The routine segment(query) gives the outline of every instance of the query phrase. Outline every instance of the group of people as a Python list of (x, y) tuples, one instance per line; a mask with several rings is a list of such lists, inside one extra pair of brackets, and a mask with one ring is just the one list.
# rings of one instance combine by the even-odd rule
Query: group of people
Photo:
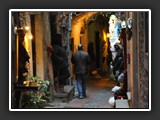
[[(60, 92), (66, 92), (64, 91), (64, 87), (67, 83), (67, 79), (70, 77), (69, 64), (68, 59), (66, 51), (64, 47), (62, 47), (61, 41), (61, 37), (60, 34), (51, 46), (48, 46), (48, 50), (47, 48), (50, 58), (51, 58), (54, 72), (54, 77), (56, 77), (57, 75), (59, 86)], [(81, 99), (85, 98), (86, 96), (87, 81), (88, 79), (89, 66), (91, 62), (90, 55), (86, 52), (82, 49), (84, 49), (82, 44), (79, 44), (78, 47), (78, 51), (77, 51), (73, 53), (71, 58), (71, 62), (74, 66), (74, 71), (78, 93), (78, 98)], [(117, 53), (115, 58), (114, 59), (110, 61), (112, 71), (116, 78), (118, 82), (119, 83), (123, 82), (124, 78), (124, 65), (123, 56), (122, 47), (120, 43), (118, 43), (114, 45), (116, 52)], [(29, 56), (26, 55), (26, 60), (24, 61), (28, 61), (29, 60)], [(23, 50), (19, 50), (22, 52), (23, 52)], [(21, 61), (22, 61), (23, 64), (23, 58)], [(21, 35), (20, 33), (19, 37)], [(23, 35), (22, 37), (24, 37)], [(23, 71), (22, 69), (21, 71)], [(21, 41), (21, 38), (20, 39)]]
[(124, 82), (124, 77), (126, 72), (124, 66), (124, 62), (123, 49), (121, 44), (120, 43), (116, 43), (114, 46), (116, 53), (116, 57), (110, 62), (111, 68), (111, 70), (113, 74), (114, 75), (117, 82), (117, 86), (121, 86), (119, 85)]
[[(57, 76), (59, 85), (60, 92), (66, 92), (64, 91), (64, 87), (67, 83), (67, 79), (72, 75), (70, 75), (68, 57), (66, 51), (66, 50), (63, 46), (62, 48), (61, 40), (61, 36), (59, 35), (52, 45), (47, 47), (49, 57), (51, 58), (53, 67), (54, 77)], [(78, 47), (78, 51), (77, 51), (73, 53), (71, 58), (71, 62), (74, 66), (74, 71), (78, 93), (78, 98), (81, 99), (86, 98), (87, 80), (88, 80), (89, 66), (91, 63), (92, 56), (86, 52), (85, 52), (82, 44), (79, 44)], [(123, 82), (124, 80), (124, 72), (125, 74), (124, 65), (123, 54), (122, 47), (120, 43), (118, 43), (114, 45), (116, 52), (117, 53), (115, 58), (111, 60), (112, 59), (107, 59), (111, 66), (112, 71), (118, 82), (118, 84)], [(28, 63), (29, 61), (29, 56), (22, 44), (24, 40), (24, 32), (23, 30), (19, 30), (18, 32), (19, 36), (19, 42), (20, 40), (19, 47), (20, 56), (19, 59), (19, 78), (18, 82), (24, 81), (26, 77), (27, 76), (23, 74), (28, 72), (26, 68), (24, 67), (27, 61)], [(17, 92), (16, 94), (16, 98), (19, 99), (20, 95), (21, 94)], [(23, 57), (21, 57), (21, 54), (23, 54)]]
[[(74, 70), (76, 81), (77, 88), (78, 92), (78, 98), (81, 99), (85, 98), (86, 96), (87, 81), (88, 79), (89, 66), (91, 62), (90, 56), (87, 52), (83, 51), (83, 46), (84, 45), (80, 44), (78, 46), (78, 51), (77, 51), (73, 53), (71, 58), (71, 62), (74, 66)], [(70, 73), (68, 67), (69, 67), (69, 63), (67, 57), (66, 52), (64, 48), (59, 46), (60, 45), (54, 45), (52, 46), (53, 50), (51, 57), (53, 64), (53, 66), (58, 72), (59, 85), (61, 92), (64, 92), (64, 85), (66, 84), (66, 80), (70, 77)], [(110, 59), (110, 61), (108, 61), (110, 64), (111, 68), (110, 68), (117, 82), (117, 84), (119, 87), (121, 82), (122, 84), (124, 81), (125, 72), (124, 65), (123, 51), (122, 46), (119, 42), (114, 45), (116, 53), (116, 57), (114, 59)], [(109, 60), (108, 58), (107, 60)]]
[(115, 79), (113, 80), (115, 80), (117, 84), (112, 88), (112, 92), (114, 92), (114, 100), (119, 99), (127, 99), (127, 93), (126, 95), (127, 87), (127, 71), (125, 67), (125, 65), (123, 50), (121, 43), (116, 43), (114, 46), (116, 54), (115, 58), (110, 62), (111, 67), (111, 71), (114, 76)]
[[(78, 93), (78, 98), (81, 99), (85, 98), (86, 96), (87, 80), (88, 78), (89, 66), (91, 62), (91, 58), (89, 54), (83, 50), (83, 46), (84, 45), (80, 44), (78, 46), (78, 51), (77, 51), (73, 53), (71, 58), (71, 62), (74, 66), (74, 71)], [(54, 44), (49, 48), (52, 48), (51, 57), (54, 69), (56, 70), (54, 74), (57, 73), (57, 75), (59, 83), (60, 92), (65, 92), (64, 89), (64, 85), (68, 84), (66, 82), (66, 81), (70, 76), (69, 67), (68, 56), (67, 58), (66, 50), (59, 44)], [(110, 68), (117, 81), (117, 85), (120, 86), (120, 83), (123, 83), (124, 79), (125, 72), (124, 67), (124, 62), (122, 46), (120, 43), (117, 43), (113, 46), (115, 47), (116, 57), (113, 59), (109, 59), (111, 60), (107, 62), (109, 62), (111, 67)], [(109, 60), (108, 58), (107, 60)]]

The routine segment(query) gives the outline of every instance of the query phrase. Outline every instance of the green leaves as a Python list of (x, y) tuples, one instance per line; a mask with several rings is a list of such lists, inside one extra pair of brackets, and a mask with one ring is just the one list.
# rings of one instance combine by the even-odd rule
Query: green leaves
[(49, 89), (50, 85), (50, 81), (48, 80), (43, 80), (39, 77), (35, 76), (28, 76), (27, 79), (31, 80), (33, 82), (37, 82), (38, 84), (38, 91), (29, 91), (25, 92), (22, 94), (22, 98), (21, 102), (22, 104), (22, 108), (43, 108), (44, 104), (45, 103), (49, 101), (50, 94)]

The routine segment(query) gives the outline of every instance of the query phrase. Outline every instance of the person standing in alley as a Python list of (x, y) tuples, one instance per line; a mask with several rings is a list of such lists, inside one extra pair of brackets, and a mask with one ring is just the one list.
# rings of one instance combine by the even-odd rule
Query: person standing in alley
[(78, 51), (74, 52), (72, 55), (71, 61), (74, 65), (74, 69), (76, 80), (77, 87), (78, 91), (78, 95), (79, 99), (82, 99), (86, 97), (87, 80), (88, 78), (87, 79), (88, 75), (88, 69), (90, 62), (90, 58), (88, 53), (84, 51), (83, 50), (83, 46), (84, 45), (80, 44), (78, 46)]
[(53, 65), (54, 68), (57, 69), (58, 73), (58, 77), (59, 87), (60, 92), (66, 92), (64, 91), (64, 87), (67, 83), (67, 79), (71, 76), (70, 75), (68, 68), (69, 66), (68, 62), (68, 58), (66, 54), (66, 52), (64, 48), (57, 45), (53, 45), (53, 48), (54, 50), (51, 57)]
[(57, 34), (56, 40), (52, 41), (54, 42), (53, 45), (49, 46), (48, 47), (48, 51), (50, 55), (51, 58), (54, 71), (54, 76), (57, 76), (58, 78), (59, 88), (60, 92), (65, 92), (64, 89), (64, 85), (68, 84), (67, 83), (67, 79), (70, 77), (70, 73), (68, 67), (69, 67), (68, 58), (65, 50), (61, 45), (61, 35)]

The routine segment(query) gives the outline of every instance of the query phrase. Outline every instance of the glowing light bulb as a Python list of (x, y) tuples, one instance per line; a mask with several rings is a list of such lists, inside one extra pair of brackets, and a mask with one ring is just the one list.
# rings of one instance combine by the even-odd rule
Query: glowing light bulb
[(29, 29), (29, 26), (25, 26), (25, 30), (28, 31), (29, 31), (30, 27)]
[(30, 41), (32, 38), (33, 40), (33, 37), (31, 33), (29, 36)]
[(18, 28), (17, 27), (14, 27), (14, 32), (16, 35)]

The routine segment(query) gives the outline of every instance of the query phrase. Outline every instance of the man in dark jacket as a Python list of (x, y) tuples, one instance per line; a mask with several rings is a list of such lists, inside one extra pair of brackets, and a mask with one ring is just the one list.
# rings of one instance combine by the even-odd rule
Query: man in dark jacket
[(75, 73), (77, 86), (79, 98), (82, 99), (85, 97), (86, 97), (86, 92), (87, 80), (88, 70), (88, 66), (90, 63), (90, 58), (88, 53), (83, 51), (83, 47), (80, 43), (80, 45), (78, 45), (78, 51), (74, 53), (73, 54), (71, 60), (71, 61), (74, 65), (74, 71)]
[(53, 45), (53, 49), (54, 49), (52, 54), (51, 57), (53, 66), (58, 72), (59, 86), (62, 92), (63, 90), (64, 85), (66, 85), (66, 81), (70, 76), (70, 74), (68, 68), (69, 66), (68, 61), (68, 57), (67, 57), (65, 49), (62, 47), (57, 45)]

